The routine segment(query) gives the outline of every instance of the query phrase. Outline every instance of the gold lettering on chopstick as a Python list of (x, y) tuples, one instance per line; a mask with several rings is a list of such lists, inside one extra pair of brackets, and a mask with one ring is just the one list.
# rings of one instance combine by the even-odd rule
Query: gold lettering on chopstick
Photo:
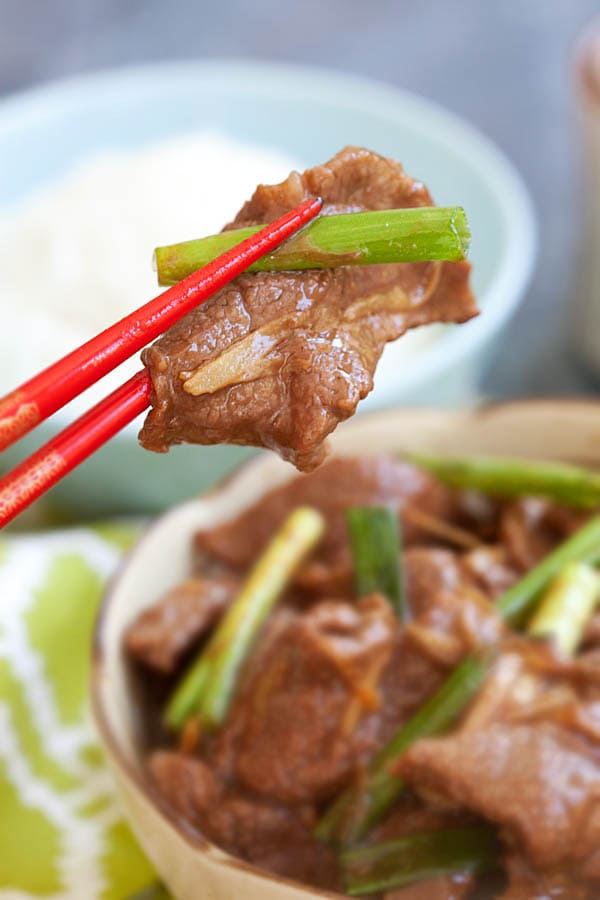
[(54, 483), (55, 479), (67, 469), (67, 462), (57, 451), (53, 451), (38, 462), (34, 463), (26, 472), (10, 481), (6, 486), (0, 489), (0, 523), (6, 518), (23, 507), (29, 499), (33, 499)]
[(26, 401), (23, 394), (17, 392), (10, 395), (0, 402), (0, 450), (4, 449), (21, 436), (26, 433), (40, 421), (40, 414), (37, 404)]

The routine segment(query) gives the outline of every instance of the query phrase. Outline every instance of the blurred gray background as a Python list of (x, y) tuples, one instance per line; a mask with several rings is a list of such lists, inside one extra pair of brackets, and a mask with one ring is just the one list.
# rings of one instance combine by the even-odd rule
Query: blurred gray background
[(499, 144), (518, 166), (532, 191), (540, 226), (540, 250), (537, 269), (525, 304), (513, 320), (501, 353), (493, 362), (484, 388), (492, 394), (512, 394), (594, 392), (596, 387), (583, 372), (568, 338), (568, 325), (572, 275), (578, 246), (577, 145), (570, 75), (573, 43), (586, 23), (600, 13), (600, 0), (361, 0), (293, 0), (288, 3), (262, 0), (209, 3), (193, 0), (0, 0), (0, 94), (77, 72), (133, 62), (174, 58), (241, 57), (314, 63), (376, 77), (427, 96), (470, 119)]

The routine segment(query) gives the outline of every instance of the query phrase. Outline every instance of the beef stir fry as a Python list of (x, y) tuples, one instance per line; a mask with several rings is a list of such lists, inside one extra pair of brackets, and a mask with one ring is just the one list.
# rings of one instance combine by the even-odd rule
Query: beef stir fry
[(271, 872), (333, 892), (394, 900), (494, 897), (509, 900), (594, 898), (600, 895), (600, 626), (596, 564), (600, 559), (600, 518), (591, 515), (600, 500), (598, 476), (569, 467), (511, 461), (346, 457), (331, 462), (272, 491), (236, 519), (195, 535), (192, 576), (130, 624), (125, 646), (141, 693), (147, 734), (147, 768), (154, 785), (186, 829), (209, 838), (225, 850)]
[[(395, 340), (409, 329), (432, 322), (465, 322), (478, 312), (469, 287), (469, 262), (422, 262), (244, 274), (170, 329), (161, 339), (142, 353), (153, 382), (152, 408), (139, 435), (143, 447), (160, 453), (181, 442), (201, 444), (231, 443), (272, 448), (303, 470), (315, 469), (326, 456), (326, 439), (339, 422), (353, 415), (359, 401), (372, 390), (375, 368), (386, 343)], [(363, 149), (348, 147), (328, 162), (300, 174), (294, 171), (281, 185), (259, 186), (228, 228), (237, 228), (268, 223), (309, 197), (322, 196), (325, 216), (351, 212), (432, 206), (428, 189), (405, 173), (399, 163)]]

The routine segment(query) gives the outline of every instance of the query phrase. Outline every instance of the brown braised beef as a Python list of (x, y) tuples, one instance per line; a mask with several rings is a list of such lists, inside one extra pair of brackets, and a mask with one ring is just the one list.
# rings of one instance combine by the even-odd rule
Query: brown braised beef
[[(385, 344), (412, 328), (432, 322), (465, 322), (478, 312), (469, 285), (470, 264), (431, 262), (342, 268), (317, 271), (244, 274), (174, 326), (142, 355), (153, 381), (152, 409), (139, 436), (145, 448), (163, 453), (178, 443), (212, 444), (225, 443), (270, 447), (305, 471), (322, 463), (326, 452), (325, 440), (339, 422), (353, 415), (358, 402), (372, 390), (374, 371)], [(270, 222), (309, 197), (321, 196), (326, 214), (433, 205), (426, 187), (406, 174), (400, 164), (364, 149), (347, 147), (328, 162), (300, 174), (294, 171), (282, 184), (259, 187), (229, 226), (237, 228)], [(196, 385), (192, 394), (183, 386), (193, 375)]]
[[(431, 804), (471, 811), (500, 827), (513, 857), (508, 897), (542, 896), (597, 897), (600, 886), (600, 684), (582, 669), (575, 680), (573, 670), (562, 671), (560, 665), (539, 668), (540, 662), (526, 644), (502, 654), (492, 678), (469, 711), (460, 728), (447, 737), (419, 741), (406, 751), (399, 765), (400, 774), (419, 792), (425, 792)], [(529, 896), (516, 883), (520, 880), (531, 884)], [(560, 893), (557, 886), (561, 884), (572, 893)], [(520, 867), (515, 864), (516, 853), (523, 859)]]
[[(326, 519), (326, 534), (264, 626), (245, 665), (223, 726), (184, 750), (171, 735), (153, 736), (148, 752), (148, 771), (164, 798), (188, 829), (203, 835), (231, 853), (272, 872), (334, 892), (343, 891), (334, 852), (313, 836), (314, 827), (326, 806), (348, 785), (359, 782), (371, 758), (442, 683), (450, 668), (476, 647), (495, 645), (497, 658), (490, 675), (458, 725), (447, 736), (417, 740), (402, 756), (396, 770), (410, 787), (368, 839), (378, 843), (416, 832), (475, 822), (498, 828), (502, 874), (493, 892), (481, 894), (481, 882), (467, 873), (443, 876), (388, 893), (384, 900), (465, 900), (468, 896), (524, 900), (536, 897), (589, 898), (600, 896), (600, 654), (592, 636), (583, 652), (570, 662), (562, 661), (545, 646), (507, 630), (494, 609), (497, 596), (583, 522), (568, 509), (536, 501), (478, 503), (404, 462), (380, 457), (335, 459), (313, 474), (297, 477), (274, 490), (237, 519), (195, 536), (196, 571), (191, 579), (133, 622), (126, 637), (126, 648), (141, 679), (158, 678), (171, 690), (192, 647), (198, 647), (231, 599), (239, 582), (288, 513), (302, 503), (317, 507)], [(355, 598), (344, 512), (349, 506), (384, 503), (396, 510), (403, 529), (403, 574), (412, 617), (403, 625), (383, 595)], [(434, 524), (416, 527), (410, 510), (426, 511)], [(448, 526), (445, 540), (435, 520)], [(472, 546), (464, 547), (463, 533), (469, 532)]]
[(218, 621), (239, 587), (239, 580), (235, 575), (227, 574), (214, 574), (210, 577), (194, 576), (177, 586), (159, 603), (145, 611), (139, 617), (134, 628), (129, 632), (126, 643), (127, 651), (133, 656), (160, 672), (172, 672), (185, 653)]

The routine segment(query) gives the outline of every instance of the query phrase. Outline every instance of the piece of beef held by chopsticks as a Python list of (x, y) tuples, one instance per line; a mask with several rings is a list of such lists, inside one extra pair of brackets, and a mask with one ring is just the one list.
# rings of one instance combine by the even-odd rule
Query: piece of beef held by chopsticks
[[(372, 390), (374, 371), (384, 346), (411, 328), (433, 322), (465, 322), (478, 312), (469, 284), (470, 265), (466, 262), (422, 262), (333, 268), (322, 270), (244, 274), (174, 326), (142, 355), (153, 381), (152, 406), (139, 437), (145, 448), (163, 453), (177, 443), (215, 444), (228, 443), (269, 447), (304, 471), (321, 464), (326, 454), (325, 439), (340, 422), (353, 414), (359, 401)], [(363, 149), (347, 147), (327, 163), (301, 173), (293, 172), (281, 185), (259, 186), (228, 228), (269, 222), (307, 197), (322, 196), (325, 214), (434, 205), (425, 186), (408, 176), (399, 163)]]

